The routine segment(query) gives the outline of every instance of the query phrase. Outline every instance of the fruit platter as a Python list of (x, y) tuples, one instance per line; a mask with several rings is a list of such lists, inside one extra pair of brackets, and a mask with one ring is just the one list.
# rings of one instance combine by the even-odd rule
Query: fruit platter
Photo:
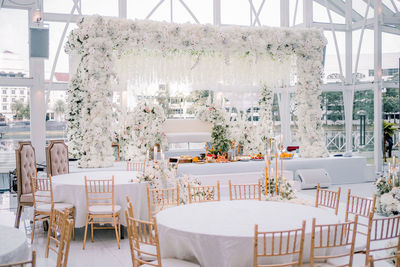
[(280, 158), (283, 159), (292, 159), (294, 155), (294, 153), (283, 152), (280, 154)]
[(264, 160), (264, 156), (260, 153), (258, 153), (258, 154), (251, 157), (251, 160), (259, 161)]

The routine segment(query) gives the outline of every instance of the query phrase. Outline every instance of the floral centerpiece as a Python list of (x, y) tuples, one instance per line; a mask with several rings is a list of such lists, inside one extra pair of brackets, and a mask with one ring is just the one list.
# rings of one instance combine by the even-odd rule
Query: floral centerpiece
[[(380, 214), (385, 216), (389, 216), (396, 215), (400, 214), (400, 190), (398, 180), (399, 179), (394, 179), (395, 181), (394, 187), (392, 180), (388, 180), (381, 176), (376, 182), (377, 194), (377, 198), (376, 211)], [(396, 181), (397, 180), (397, 184)]]
[(152, 188), (166, 188), (168, 185), (169, 181), (175, 178), (176, 174), (176, 169), (171, 166), (166, 165), (165, 163), (161, 162), (160, 164), (156, 163), (148, 166), (146, 167), (144, 172), (143, 173), (139, 173), (137, 177), (137, 182), (148, 182)]
[(162, 132), (162, 123), (167, 119), (161, 106), (154, 104), (150, 102), (142, 101), (135, 108), (133, 112), (129, 113), (126, 119), (125, 125), (120, 138), (122, 156), (123, 156), (125, 160), (133, 160), (144, 159), (147, 152), (152, 149), (155, 144), (160, 144), (165, 149), (167, 148), (168, 144), (165, 133)]
[(291, 200), (297, 198), (295, 189), (293, 187), (293, 182), (289, 181), (284, 178), (281, 181), (279, 177), (278, 176), (277, 183), (274, 178), (271, 178), (267, 187), (266, 188), (265, 173), (264, 171), (263, 175), (260, 180), (261, 180), (261, 190), (262, 194), (266, 197), (266, 200), (279, 201), (287, 200)]

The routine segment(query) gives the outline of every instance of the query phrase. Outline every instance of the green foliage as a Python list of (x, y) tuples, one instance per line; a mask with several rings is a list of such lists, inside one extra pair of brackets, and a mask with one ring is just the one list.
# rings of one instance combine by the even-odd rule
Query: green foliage
[(343, 120), (344, 118), (344, 108), (343, 97), (341, 92), (323, 92), (321, 95), (321, 102), (323, 106), (322, 109), (324, 110), (324, 114), (323, 114), (325, 121), (329, 120), (335, 122), (339, 120)]
[(227, 127), (223, 125), (214, 125), (212, 131), (211, 138), (212, 136), (212, 142), (214, 149), (217, 153), (221, 155), (228, 152), (230, 148), (230, 141), (227, 137)]
[(383, 121), (383, 125), (384, 135), (386, 135), (393, 136), (393, 135), (397, 129), (394, 125), (396, 124), (388, 122), (387, 121)]
[(30, 108), (29, 104), (25, 104), (21, 101), (17, 100), (11, 104), (11, 109), (14, 114), (16, 118), (20, 120), (25, 118), (26, 119), (30, 119)]

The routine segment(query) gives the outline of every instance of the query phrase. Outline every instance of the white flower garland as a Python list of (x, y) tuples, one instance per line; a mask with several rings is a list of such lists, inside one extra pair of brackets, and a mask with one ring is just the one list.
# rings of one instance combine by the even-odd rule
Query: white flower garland
[[(274, 68), (270, 68), (272, 75), (267, 78), (265, 69), (273, 63), (277, 66), (287, 66), (293, 55), (297, 55), (297, 71), (299, 98), (298, 118), (300, 150), (303, 157), (319, 157), (328, 155), (324, 145), (321, 124), (321, 113), (319, 99), (321, 91), (322, 55), (326, 40), (320, 30), (312, 29), (285, 29), (265, 27), (243, 27), (239, 26), (217, 27), (209, 25), (179, 24), (141, 20), (132, 21), (115, 18), (105, 18), (98, 16), (87, 16), (77, 22), (78, 27), (69, 36), (65, 49), (67, 53), (77, 53), (81, 58), (83, 73), (81, 80), (73, 79), (70, 83), (76, 83), (85, 94), (82, 115), (70, 119), (78, 121), (82, 129), (82, 157), (79, 162), (80, 167), (104, 167), (112, 164), (112, 151), (111, 147), (112, 137), (112, 93), (110, 83), (115, 76), (113, 65), (122, 55), (131, 55), (143, 63), (148, 58), (160, 59), (160, 65), (153, 66), (155, 71), (150, 73), (150, 68), (145, 68), (146, 74), (140, 71), (139, 65), (134, 68), (135, 72), (131, 73), (137, 82), (182, 80), (185, 76), (190, 83), (196, 79), (211, 82), (221, 81), (229, 83), (262, 84), (269, 82), (271, 76), (276, 81), (284, 78), (288, 74), (283, 71), (274, 72)], [(179, 73), (180, 78), (170, 76), (170, 66), (181, 66), (180, 61), (185, 58), (182, 68), (185, 73)], [(75, 142), (79, 136), (72, 134), (69, 141)]]
[(125, 160), (144, 160), (146, 153), (156, 144), (160, 144), (165, 150), (168, 146), (166, 135), (162, 131), (162, 123), (167, 119), (161, 106), (154, 104), (150, 102), (142, 101), (135, 108), (133, 112), (129, 113), (126, 119), (126, 124), (124, 127), (124, 132), (121, 137), (121, 141), (122, 155)]
[(274, 96), (274, 92), (273, 94), (272, 88), (269, 87), (264, 85), (260, 90), (259, 95), (259, 118), (258, 127), (260, 128), (261, 132), (261, 137), (264, 142), (265, 142), (269, 139), (274, 137), (273, 122), (273, 116), (272, 111)]

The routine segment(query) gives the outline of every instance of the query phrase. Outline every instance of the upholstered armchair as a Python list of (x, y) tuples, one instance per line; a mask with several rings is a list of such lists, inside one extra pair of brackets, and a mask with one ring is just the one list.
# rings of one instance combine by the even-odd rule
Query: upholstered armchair
[(46, 149), (47, 174), (51, 176), (55, 176), (57, 175), (69, 173), (68, 147), (64, 142), (63, 140), (51, 140), (50, 143)]
[(19, 142), (18, 147), (16, 151), (16, 159), (17, 181), (17, 194), (18, 206), (16, 215), (15, 226), (17, 228), (19, 228), (20, 219), (23, 207), (26, 206), (33, 206), (33, 201), (32, 190), (30, 180), (31, 175), (35, 177), (37, 176), (37, 168), (35, 155), (35, 151), (30, 141), (23, 142)]

